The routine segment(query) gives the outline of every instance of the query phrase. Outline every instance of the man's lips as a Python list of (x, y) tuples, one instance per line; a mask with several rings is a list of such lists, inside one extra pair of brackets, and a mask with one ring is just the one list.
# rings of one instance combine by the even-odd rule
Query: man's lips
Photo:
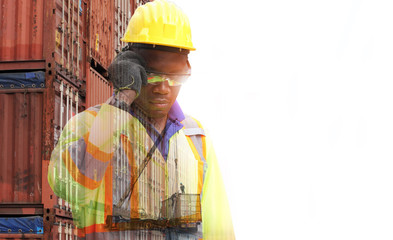
[(155, 100), (150, 100), (149, 103), (155, 106), (160, 108), (165, 107), (169, 104), (169, 101), (168, 101), (164, 99), (153, 99)]

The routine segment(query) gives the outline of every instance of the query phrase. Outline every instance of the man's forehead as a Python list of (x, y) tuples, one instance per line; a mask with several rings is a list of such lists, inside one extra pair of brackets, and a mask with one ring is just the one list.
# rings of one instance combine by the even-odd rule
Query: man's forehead
[(149, 62), (156, 61), (167, 61), (184, 62), (184, 63), (188, 60), (188, 56), (184, 54), (154, 49), (141, 49), (137, 52), (147, 61), (151, 61)]
[(144, 59), (146, 62), (148, 68), (154, 68), (159, 67), (163, 65), (166, 65), (166, 67), (174, 68), (174, 70), (182, 70), (187, 72), (190, 68), (188, 61), (188, 55), (184, 54), (173, 52), (164, 51), (155, 49), (139, 49), (138, 52)]

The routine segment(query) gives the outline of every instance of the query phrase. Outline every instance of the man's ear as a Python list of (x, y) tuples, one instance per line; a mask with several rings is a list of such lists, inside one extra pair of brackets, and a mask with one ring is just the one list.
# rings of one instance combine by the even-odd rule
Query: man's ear
[(188, 72), (191, 73), (191, 66), (187, 58), (187, 62)]

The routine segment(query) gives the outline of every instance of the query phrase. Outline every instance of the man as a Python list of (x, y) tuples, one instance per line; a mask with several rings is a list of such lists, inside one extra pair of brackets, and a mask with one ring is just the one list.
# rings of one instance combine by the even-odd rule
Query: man
[[(232, 222), (219, 168), (211, 141), (198, 121), (184, 115), (176, 99), (182, 84), (187, 80), (191, 69), (188, 60), (189, 50), (195, 50), (192, 44), (190, 28), (187, 16), (175, 5), (164, 0), (157, 0), (138, 8), (131, 19), (123, 40), (130, 44), (115, 58), (108, 71), (116, 93), (106, 103), (90, 108), (71, 119), (63, 131), (58, 144), (52, 154), (48, 175), (49, 182), (56, 195), (66, 200), (72, 207), (74, 221), (78, 229), (78, 236), (83, 239), (234, 239)], [(179, 182), (182, 189), (179, 193)]]

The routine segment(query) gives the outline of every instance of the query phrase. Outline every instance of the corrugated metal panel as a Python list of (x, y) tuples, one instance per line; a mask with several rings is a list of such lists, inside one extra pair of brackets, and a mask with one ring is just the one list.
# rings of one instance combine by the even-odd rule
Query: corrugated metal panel
[(44, 0), (23, 0), (16, 1), (0, 0), (0, 27), (1, 31), (0, 38), (0, 61), (38, 60), (43, 59), (43, 18)]
[(103, 103), (111, 96), (113, 91), (112, 88), (111, 84), (96, 71), (90, 67), (90, 71), (86, 82), (86, 106), (87, 108), (98, 104)]
[(69, 119), (74, 116), (78, 113), (77, 108), (80, 108), (79, 96), (76, 88), (69, 84), (65, 81), (60, 83), (58, 91), (56, 90), (54, 111), (55, 144), (61, 132), (61, 131)]
[(131, 17), (132, 12), (131, 11), (131, 5), (129, 0), (115, 0), (114, 28), (115, 38), (114, 44), (114, 49), (120, 51), (122, 47), (124, 47), (126, 44), (120, 40), (124, 35), (127, 29), (128, 23)]
[(115, 56), (115, 52), (113, 47), (114, 37), (114, 21), (115, 1), (111, 0), (98, 0), (90, 2), (90, 14), (89, 23), (90, 37), (89, 41), (90, 45), (89, 50), (89, 55), (97, 62), (105, 68), (107, 68)]
[(74, 0), (55, 0), (56, 12), (55, 10), (56, 18), (56, 28), (51, 30), (55, 36), (56, 48), (55, 60), (65, 72), (67, 76), (77, 76), (82, 80), (85, 74), (86, 58), (86, 53), (84, 41), (87, 35), (86, 29), (86, 21), (88, 16), (87, 7), (84, 1)]
[(149, 2), (151, 2), (148, 0), (115, 0), (114, 23), (114, 50), (119, 51), (127, 44), (123, 42), (122, 43), (121, 39), (124, 35), (127, 29), (129, 21), (134, 13), (136, 9), (136, 8)]
[(0, 137), (0, 155), (3, 163), (0, 169), (0, 188), (3, 192), (0, 195), (0, 203), (41, 203), (41, 177), (41, 151), (43, 102), (43, 93), (28, 93), (18, 92), (16, 93), (4, 93), (0, 94), (0, 132), (2, 133)]
[[(46, 59), (53, 57), (60, 68), (68, 77), (76, 76), (83, 80), (87, 72), (86, 65), (87, 55), (106, 69), (114, 58), (116, 50), (120, 50), (125, 44), (120, 41), (127, 28), (128, 22), (135, 7), (149, 1), (121, 0), (82, 0), (53, 0), (49, 1), (39, 0), (20, 0), (14, 1), (0, 0), (0, 69), (25, 69), (44, 68)], [(45, 20), (50, 19), (53, 14), (53, 25), (45, 28)], [(49, 36), (55, 40), (55, 44), (49, 42), (47, 38)], [(45, 56), (44, 47), (48, 53), (54, 56)], [(16, 61), (19, 64), (11, 64)]]
[[(87, 8), (85, 1), (73, 0), (54, 0), (50, 1), (38, 0), (0, 0), (0, 61), (1, 69), (24, 69), (45, 68), (44, 60), (49, 61), (52, 59), (44, 59), (54, 57), (55, 61), (66, 74), (71, 77), (76, 76), (80, 79), (84, 78), (86, 66), (86, 30)], [(44, 28), (44, 20), (49, 16), (44, 16), (44, 9), (46, 9), (46, 15), (51, 14), (55, 15), (55, 23), (52, 28)], [(48, 39), (43, 40), (44, 32), (55, 39), (55, 44), (49, 45)], [(44, 56), (44, 50), (45, 44), (48, 51), (51, 56)], [(52, 3), (55, 3), (55, 9), (52, 9)], [(14, 62), (18, 62), (18, 64), (11, 64)], [(23, 63), (24, 67), (19, 66)]]
[[(53, 145), (54, 147), (57, 143), (61, 133), (64, 127), (69, 120), (78, 113), (81, 106), (79, 101), (80, 99), (78, 89), (68, 82), (63, 79), (59, 77), (62, 81), (58, 84), (57, 82), (55, 85), (54, 108), (54, 117), (53, 121), (54, 139)], [(61, 215), (67, 215), (70, 207), (68, 203), (54, 195), (53, 194), (53, 198), (56, 199), (55, 202), (59, 207), (65, 209), (63, 213), (56, 212)]]

